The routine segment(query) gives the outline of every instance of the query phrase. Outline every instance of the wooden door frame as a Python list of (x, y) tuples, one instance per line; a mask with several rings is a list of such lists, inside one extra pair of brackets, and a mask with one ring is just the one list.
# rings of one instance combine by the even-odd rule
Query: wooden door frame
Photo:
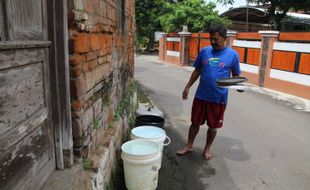
[(72, 166), (74, 160), (73, 151), (73, 142), (72, 129), (71, 114), (70, 91), (69, 78), (70, 80), (69, 65), (68, 38), (68, 27), (67, 4), (67, 0), (60, 1), (58, 0), (47, 0), (48, 33), (48, 39), (52, 42), (52, 46), (50, 49), (50, 77), (51, 91), (52, 113), (52, 123), (54, 132), (55, 146), (55, 157), (57, 170)]

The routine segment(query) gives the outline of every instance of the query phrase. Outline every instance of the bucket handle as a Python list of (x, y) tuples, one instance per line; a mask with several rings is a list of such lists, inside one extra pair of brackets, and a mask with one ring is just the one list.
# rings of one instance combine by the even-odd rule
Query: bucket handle
[(167, 135), (165, 141), (168, 140), (168, 142), (167, 143), (163, 143), (163, 146), (166, 146), (170, 144), (171, 142), (171, 140)]

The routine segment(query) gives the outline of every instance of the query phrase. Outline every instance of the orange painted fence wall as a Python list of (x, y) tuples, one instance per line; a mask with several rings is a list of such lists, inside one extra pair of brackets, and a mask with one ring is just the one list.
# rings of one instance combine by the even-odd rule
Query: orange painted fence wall
[(265, 78), (264, 86), (273, 89), (287, 93), (310, 99), (310, 32), (302, 32), (294, 33), (288, 32), (284, 32), (279, 34), (278, 41), (274, 42), (271, 58), (271, 62), (268, 74)]
[(210, 35), (207, 33), (194, 33), (191, 35), (190, 42), (190, 60), (193, 61), (195, 60), (198, 55), (199, 51), (204, 47), (206, 46), (210, 46), (211, 45), (210, 40)]
[[(304, 53), (273, 50), (271, 68), (304, 74), (310, 74), (310, 53)], [(190, 38), (189, 51), (190, 60), (194, 61), (198, 55), (199, 51), (206, 46), (210, 46), (210, 37), (209, 33), (192, 33)], [(234, 46), (233, 44), (232, 48), (236, 50), (239, 54), (241, 63), (259, 66), (261, 53), (261, 50), (256, 48), (242, 47)], [(306, 42), (310, 43), (310, 32), (297, 32), (293, 33), (289, 32), (281, 32), (279, 35), (279, 41), (296, 42)], [(259, 33), (253, 32), (238, 32), (237, 35), (236, 40), (255, 41), (261, 41), (262, 37)], [(166, 41), (166, 50), (175, 51), (180, 51), (180, 42), (176, 42)], [(178, 33), (169, 33), (168, 37), (179, 37)]]
[[(257, 84), (258, 86), (259, 82), (259, 66), (261, 59), (261, 45), (256, 46), (258, 47), (244, 45), (241, 45), (235, 42), (238, 41), (244, 43), (244, 42), (249, 44), (254, 43), (261, 43), (262, 38), (260, 34), (255, 32), (241, 32), (237, 33), (236, 38), (232, 41), (233, 43), (231, 44), (232, 48), (238, 52), (242, 70), (243, 70), (242, 75), (248, 78), (250, 83)], [(251, 68), (251, 72), (250, 72), (244, 68), (248, 68), (249, 67)]]
[[(304, 74), (310, 74), (310, 53), (303, 53), (284, 51), (278, 51), (274, 50), (272, 57), (272, 68), (287, 71), (299, 73)], [(208, 33), (192, 33), (190, 40), (190, 60), (194, 61), (198, 55), (198, 52), (204, 47), (210, 45), (210, 37)], [(240, 47), (236, 46), (232, 46), (239, 54), (241, 63), (259, 66), (260, 62), (261, 50), (256, 48)], [(306, 42), (310, 43), (310, 32), (304, 32), (292, 33), (284, 32), (279, 34), (279, 41), (298, 42)], [(237, 34), (236, 40), (257, 41), (261, 41), (262, 37), (259, 33), (249, 32), (241, 32)]]
[[(241, 66), (244, 76), (248, 77), (251, 83), (258, 84), (273, 89), (310, 99), (310, 84), (309, 80), (310, 72), (310, 52), (309, 48), (310, 44), (310, 32), (297, 32), (293, 33), (289, 32), (285, 32), (275, 33), (275, 40), (270, 43), (266, 43), (266, 40), (270, 42), (270, 38), (265, 35), (264, 30), (259, 33), (247, 32), (241, 32), (228, 36), (229, 45), (239, 53)], [(210, 35), (207, 33), (192, 33), (189, 38), (188, 47), (189, 65), (194, 62), (201, 49), (206, 46), (210, 46)], [(166, 50), (181, 52), (181, 42), (166, 42)], [(165, 62), (177, 63), (181, 60), (182, 53), (180, 53), (180, 60), (176, 57), (166, 56)], [(262, 74), (261, 65), (263, 61), (267, 61), (265, 74)], [(267, 60), (262, 58), (263, 54), (263, 49), (266, 49), (266, 45), (268, 49)], [(166, 36), (169, 37), (181, 37), (176, 33), (172, 33)], [(276, 48), (282, 44), (286, 47)], [(296, 45), (302, 48), (291, 48)], [(293, 81), (297, 77), (299, 81)], [(300, 78), (304, 78), (306, 80), (300, 80)], [(262, 83), (262, 78), (264, 79)]]
[[(296, 53), (296, 51), (280, 50), (275, 50), (273, 51), (271, 68), (303, 74), (310, 75), (310, 53), (308, 52), (303, 52), (303, 49), (299, 49)], [(310, 43), (310, 32), (300, 32), (296, 33), (290, 32), (283, 32), (279, 34), (279, 39), (280, 43), (282, 41), (294, 43)]]

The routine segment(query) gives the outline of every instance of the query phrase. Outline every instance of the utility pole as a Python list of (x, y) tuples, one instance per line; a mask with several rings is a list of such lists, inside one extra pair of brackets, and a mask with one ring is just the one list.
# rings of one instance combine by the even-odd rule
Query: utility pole
[(249, 10), (249, 4), (248, 0), (246, 0), (247, 4), (246, 11), (246, 32), (248, 32), (248, 24)]

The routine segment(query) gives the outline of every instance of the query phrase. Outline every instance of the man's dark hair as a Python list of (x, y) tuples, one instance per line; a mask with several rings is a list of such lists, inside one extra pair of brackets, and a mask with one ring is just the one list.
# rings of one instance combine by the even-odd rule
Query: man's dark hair
[(211, 25), (209, 32), (210, 34), (214, 34), (214, 33), (218, 32), (220, 36), (225, 37), (227, 37), (227, 29), (222, 25), (213, 25), (212, 27)]

